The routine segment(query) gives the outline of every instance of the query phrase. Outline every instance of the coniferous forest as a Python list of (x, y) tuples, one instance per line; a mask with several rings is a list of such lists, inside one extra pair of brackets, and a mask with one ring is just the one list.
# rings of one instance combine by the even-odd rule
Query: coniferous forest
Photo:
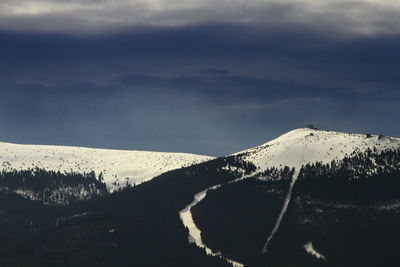
[[(396, 251), (397, 245), (400, 235), (398, 228), (400, 221), (398, 207), (400, 203), (400, 170), (400, 154), (398, 150), (376, 153), (370, 150), (365, 153), (355, 153), (339, 161), (334, 161), (329, 164), (314, 163), (303, 166), (294, 187), (290, 203), (280, 226), (269, 246), (266, 254), (262, 254), (261, 250), (276, 221), (277, 216), (281, 210), (289, 182), (283, 172), (282, 179), (270, 179), (270, 173), (276, 173), (276, 170), (269, 170), (264, 173), (269, 179), (252, 178), (219, 188), (209, 193), (206, 198), (195, 207), (193, 212), (202, 232), (203, 240), (216, 251), (221, 251), (238, 261), (250, 266), (388, 266), (395, 266), (398, 261)], [(311, 241), (313, 246), (324, 258), (318, 259), (306, 252), (304, 245)]]
[[(48, 206), (39, 201), (28, 200), (14, 193), (2, 193), (1, 196), (10, 200), (0, 203), (1, 217), (10, 222), (7, 235), (3, 239), (3, 248), (0, 260), (1, 266), (25, 266), (28, 262), (30, 266), (194, 266), (231, 266), (223, 260), (205, 254), (203, 250), (188, 242), (188, 233), (180, 220), (178, 212), (192, 201), (193, 195), (208, 186), (233, 180), (241, 175), (235, 168), (222, 168), (228, 165), (233, 167), (246, 168), (248, 172), (254, 171), (255, 167), (234, 157), (227, 157), (169, 172), (141, 185), (128, 188), (99, 198), (73, 203), (67, 206)], [(22, 208), (16, 210), (12, 208), (17, 205)], [(82, 176), (83, 180), (89, 178)]]
[(32, 200), (39, 200), (46, 204), (53, 205), (66, 205), (81, 200), (85, 200), (101, 196), (107, 194), (107, 189), (105, 183), (101, 182), (101, 173), (97, 179), (95, 172), (84, 174), (69, 172), (71, 173), (64, 173), (52, 171), (48, 171), (44, 169), (35, 168), (28, 170), (20, 170), (4, 171), (0, 172), (0, 189), (13, 192), (16, 192)]

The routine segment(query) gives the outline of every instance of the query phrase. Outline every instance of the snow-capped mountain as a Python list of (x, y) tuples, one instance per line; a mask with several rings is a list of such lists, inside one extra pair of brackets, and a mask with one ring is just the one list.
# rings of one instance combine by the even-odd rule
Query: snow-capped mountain
[(374, 150), (379, 152), (387, 150), (400, 148), (400, 138), (381, 136), (383, 135), (355, 134), (307, 128), (301, 128), (293, 130), (282, 135), (277, 138), (262, 145), (233, 154), (242, 156), (243, 160), (249, 161), (258, 167), (261, 171), (271, 167), (281, 167), (286, 166), (298, 168), (308, 163), (320, 162), (323, 164), (329, 163), (333, 160), (340, 160), (350, 155), (355, 152), (364, 152), (368, 149)]
[[(398, 190), (400, 183), (400, 138), (368, 134), (354, 134), (321, 130), (312, 127), (298, 129), (288, 132), (265, 144), (233, 154), (243, 166), (255, 167), (255, 171), (225, 183), (207, 188), (195, 196), (195, 200), (190, 205), (190, 224), (186, 226), (192, 236), (197, 232), (196, 244), (212, 254), (221, 255), (235, 266), (365, 266), (396, 265), (397, 261), (391, 248), (399, 237), (398, 224), (400, 220), (400, 194)], [(245, 169), (232, 164), (222, 168), (230, 170)], [(378, 248), (372, 244), (380, 244)]]
[(35, 145), (24, 145), (8, 143), (0, 143), (0, 170), (24, 170), (36, 168), (44, 169), (50, 171), (59, 171), (63, 173), (89, 173), (94, 171), (97, 176), (101, 174), (110, 192), (123, 187), (128, 183), (132, 185), (141, 183), (168, 171), (213, 159), (212, 157), (185, 153), (174, 153), (160, 152), (119, 150), (88, 148), (83, 147), (63, 146)]

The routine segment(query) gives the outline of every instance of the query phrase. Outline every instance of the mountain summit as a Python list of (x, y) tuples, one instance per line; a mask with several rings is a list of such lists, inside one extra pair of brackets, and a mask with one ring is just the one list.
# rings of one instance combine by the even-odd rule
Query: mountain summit
[(361, 134), (355, 134), (307, 128), (300, 128), (288, 132), (280, 136), (273, 140), (259, 146), (242, 151), (234, 154), (243, 156), (243, 159), (249, 161), (262, 170), (271, 167), (279, 167), (286, 166), (298, 168), (309, 163), (320, 162), (324, 164), (329, 163), (333, 160), (340, 160), (356, 152), (364, 152), (370, 149), (378, 152), (387, 150), (400, 148), (400, 138), (390, 137), (386, 137), (381, 135)]

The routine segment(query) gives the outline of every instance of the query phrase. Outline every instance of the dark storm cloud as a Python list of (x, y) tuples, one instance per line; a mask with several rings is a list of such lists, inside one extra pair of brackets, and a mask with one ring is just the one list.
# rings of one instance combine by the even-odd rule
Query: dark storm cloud
[[(172, 67), (174, 74), (176, 68), (181, 68), (179, 73), (183, 73), (185, 68), (191, 72), (200, 70), (199, 74), (205, 71), (211, 72), (227, 70), (237, 74), (246, 73), (255, 74), (262, 73), (268, 66), (268, 71), (273, 71), (270, 66), (278, 70), (281, 64), (287, 69), (293, 62), (292, 69), (298, 66), (302, 67), (304, 71), (310, 70), (317, 75), (331, 70), (335, 73), (346, 67), (353, 68), (351, 75), (360, 73), (360, 79), (367, 79), (372, 77), (361, 74), (367, 70), (375, 70), (379, 67), (384, 68), (390, 72), (377, 71), (376, 75), (388, 76), (397, 72), (391, 65), (396, 65), (400, 59), (398, 50), (399, 40), (398, 36), (388, 36), (364, 37), (345, 39), (333, 36), (327, 37), (317, 32), (309, 32), (305, 29), (298, 28), (292, 29), (283, 28), (272, 32), (266, 32), (261, 28), (257, 27), (225, 24), (178, 28), (148, 28), (142, 31), (127, 32), (120, 35), (107, 36), (92, 38), (77, 38), (64, 36), (44, 34), (40, 35), (30, 34), (1, 34), (1, 56), (3, 61), (1, 65), (2, 71), (6, 72), (15, 68), (22, 69), (36, 65), (47, 67), (57, 63), (57, 68), (68, 67), (72, 65), (78, 66), (82, 63), (87, 65), (94, 64), (98, 70), (121, 66), (116, 71), (127, 72), (131, 69), (137, 72), (141, 71), (145, 73), (150, 71), (157, 72), (157, 63), (162, 68), (159, 72), (163, 74), (167, 72), (166, 66)], [(246, 64), (251, 64), (253, 68), (246, 70)], [(260, 65), (258, 71), (256, 65)], [(188, 69), (189, 64), (193, 66)]]

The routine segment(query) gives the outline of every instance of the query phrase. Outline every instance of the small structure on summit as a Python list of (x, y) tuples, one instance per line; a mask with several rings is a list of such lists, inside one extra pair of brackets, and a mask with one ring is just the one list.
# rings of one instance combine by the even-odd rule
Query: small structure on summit
[(319, 130), (320, 129), (315, 126), (316, 125), (311, 124), (309, 124), (305, 127), (307, 128), (315, 130)]

